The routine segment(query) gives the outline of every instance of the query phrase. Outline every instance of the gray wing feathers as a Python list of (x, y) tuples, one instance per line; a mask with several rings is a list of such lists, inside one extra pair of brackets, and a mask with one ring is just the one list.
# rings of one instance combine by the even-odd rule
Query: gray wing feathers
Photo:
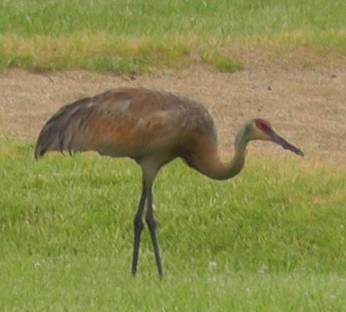
[(86, 98), (63, 107), (54, 115), (50, 118), (40, 132), (35, 149), (35, 159), (42, 157), (48, 151), (68, 151), (71, 155), (75, 153), (75, 149), (80, 138), (78, 136), (78, 131), (74, 131), (80, 127), (83, 121), (83, 114), (80, 113), (93, 104), (93, 98)]

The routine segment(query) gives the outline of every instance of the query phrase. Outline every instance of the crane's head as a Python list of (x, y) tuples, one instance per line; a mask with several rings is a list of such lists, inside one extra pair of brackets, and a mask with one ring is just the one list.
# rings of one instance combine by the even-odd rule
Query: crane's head
[(245, 124), (245, 130), (244, 134), (248, 141), (255, 140), (262, 140), (271, 141), (281, 146), (285, 149), (289, 150), (300, 156), (304, 156), (303, 152), (292, 144), (288, 142), (282, 137), (277, 134), (273, 129), (269, 121), (262, 119), (254, 119), (249, 121), (249, 122)]

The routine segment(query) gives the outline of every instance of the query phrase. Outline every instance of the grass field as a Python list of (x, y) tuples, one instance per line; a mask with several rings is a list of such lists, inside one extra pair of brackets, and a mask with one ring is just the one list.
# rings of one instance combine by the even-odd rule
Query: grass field
[(221, 71), (232, 72), (243, 68), (241, 57), (244, 51), (238, 47), (262, 48), (279, 52), (294, 49), (302, 49), (307, 53), (319, 53), (324, 55), (330, 51), (346, 51), (346, 30), (344, 20), (346, 5), (345, 1), (311, 0), (274, 1), (270, 0), (258, 1), (246, 0), (240, 1), (218, 0), (182, 1), (174, 0), (166, 1), (146, 0), (112, 0), (86, 1), (78, 0), (46, 1), (3, 0), (0, 5), (0, 68), (20, 67), (32, 70), (86, 69), (102, 71), (111, 71), (118, 74), (132, 72), (141, 73), (169, 67), (185, 67), (195, 63), (205, 63)]
[(38, 162), (33, 161), (33, 145), (24, 142), (1, 140), (0, 173), (1, 188), (0, 241), (1, 250), (0, 265), (0, 311), (139, 311), (345, 311), (346, 248), (345, 171), (326, 167), (320, 163), (308, 164), (297, 158), (289, 158), (285, 162), (265, 159), (260, 162), (249, 161), (243, 173), (234, 180), (222, 183), (209, 180), (192, 171), (178, 161), (163, 170), (156, 184), (154, 194), (165, 273), (165, 278), (161, 281), (157, 275), (148, 232), (144, 231), (138, 276), (135, 280), (130, 274), (132, 246), (132, 221), (140, 192), (140, 169), (128, 160), (113, 160), (90, 154), (78, 155), (74, 158), (53, 154)]
[[(128, 160), (114, 160), (91, 154), (76, 155), (73, 159), (52, 153), (39, 162), (33, 161), (33, 139), (10, 138), (5, 131), (0, 136), (0, 311), (151, 311), (250, 311), (272, 312), (291, 311), (346, 311), (346, 168), (340, 161), (338, 167), (308, 157), (304, 160), (296, 157), (279, 158), (250, 154), (244, 171), (235, 179), (225, 182), (217, 182), (206, 179), (176, 160), (161, 172), (154, 189), (155, 212), (159, 223), (158, 235), (161, 247), (165, 277), (161, 281), (157, 275), (148, 230), (144, 231), (137, 279), (130, 275), (133, 233), (133, 219), (140, 193), (140, 169)], [(308, 55), (326, 56), (331, 52), (343, 59), (346, 49), (346, 1), (294, 0), (233, 1), (219, 0), (170, 1), (108, 0), (89, 1), (73, 0), (49, 1), (1, 0), (0, 5), (0, 69), (21, 68), (33, 71), (84, 69), (103, 72), (140, 74), (168, 68), (186, 68), (191, 65), (205, 64), (213, 70), (232, 72), (244, 68), (243, 57), (255, 50), (268, 51), (275, 55), (300, 51)], [(318, 152), (318, 146), (325, 148), (324, 159), (344, 147), (338, 140), (344, 139), (344, 132), (339, 127), (336, 137), (334, 131), (345, 105), (334, 106), (336, 95), (343, 96), (337, 87), (342, 85), (342, 73), (334, 71), (337, 65), (332, 65), (327, 77), (316, 74), (305, 88), (293, 84), (282, 100), (279, 91), (286, 80), (273, 79), (271, 74), (264, 79), (266, 94), (258, 94), (263, 88), (252, 81), (240, 86), (234, 104), (245, 103), (240, 119), (253, 107), (268, 113), (267, 105), (273, 101), (271, 114), (301, 118), (293, 126), (291, 135), (309, 142), (310, 155)], [(27, 94), (37, 92), (37, 86), (28, 82), (23, 91), (15, 82), (4, 81), (3, 99), (8, 106), (0, 104), (0, 125), (12, 123), (23, 128), (10, 133), (23, 133), (43, 118), (53, 106), (42, 110), (52, 92), (67, 92), (57, 82), (59, 77), (47, 77), (49, 84), (40, 80), (36, 83), (47, 92), (29, 100)], [(301, 114), (294, 113), (282, 103), (302, 103), (297, 90), (314, 98), (308, 103), (321, 118), (307, 118), (305, 106)], [(220, 120), (228, 104), (206, 90), (212, 87), (208, 78), (203, 95), (216, 99), (222, 109), (213, 108)], [(72, 96), (80, 96), (90, 89), (89, 83), (80, 88), (71, 84), (78, 92)], [(202, 77), (189, 82), (193, 88), (204, 82)], [(330, 110), (316, 110), (319, 105), (330, 105)], [(279, 118), (283, 126), (292, 125), (284, 118)], [(241, 92), (249, 92), (249, 98), (239, 97)], [(310, 138), (294, 135), (305, 131)], [(327, 146), (333, 138), (334, 150)], [(297, 78), (301, 86), (307, 80)], [(33, 119), (32, 123), (26, 122), (29, 114)], [(32, 138), (33, 129), (28, 130), (28, 137)], [(285, 66), (292, 66), (293, 56)], [(269, 83), (274, 87), (269, 95)], [(176, 80), (169, 88), (175, 89)], [(33, 74), (27, 80), (36, 80)], [(70, 97), (60, 96), (59, 101)]]

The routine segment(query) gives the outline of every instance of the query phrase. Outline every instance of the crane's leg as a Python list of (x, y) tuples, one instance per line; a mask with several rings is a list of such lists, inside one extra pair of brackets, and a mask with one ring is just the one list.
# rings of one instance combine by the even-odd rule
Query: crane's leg
[(133, 276), (135, 276), (137, 271), (138, 260), (140, 243), (141, 233), (143, 229), (144, 224), (142, 219), (145, 205), (145, 203), (147, 196), (147, 188), (144, 181), (143, 180), (142, 193), (140, 199), (138, 208), (136, 214), (134, 218), (134, 242), (133, 253), (132, 272)]
[(148, 186), (147, 200), (146, 224), (147, 223), (149, 229), (151, 238), (153, 245), (155, 257), (156, 262), (159, 275), (162, 277), (163, 273), (161, 259), (159, 250), (159, 246), (156, 233), (157, 223), (157, 222), (154, 217), (152, 201), (152, 186), (151, 186), (149, 188)]

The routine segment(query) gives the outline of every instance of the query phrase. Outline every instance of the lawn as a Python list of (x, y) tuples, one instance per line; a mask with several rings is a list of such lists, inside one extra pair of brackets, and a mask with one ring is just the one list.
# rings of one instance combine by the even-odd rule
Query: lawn
[(330, 52), (339, 51), (344, 55), (346, 48), (346, 27), (344, 21), (346, 6), (345, 1), (311, 0), (252, 1), (206, 0), (197, 1), (115, 0), (84, 1), (79, 0), (45, 1), (4, 0), (0, 5), (0, 69), (19, 67), (35, 71), (67, 69), (84, 69), (102, 71), (110, 71), (117, 74), (128, 73), (145, 73), (168, 67), (180, 68), (202, 63), (222, 72), (232, 72), (243, 69), (242, 56), (246, 51), (259, 48), (280, 54), (293, 49), (302, 49), (304, 53), (324, 55)]
[(121, 311), (293, 311), (344, 311), (346, 296), (345, 287), (346, 271), (345, 198), (346, 172), (319, 163), (309, 164), (297, 158), (276, 161), (267, 159), (256, 161), (250, 158), (244, 171), (236, 178), (227, 182), (215, 182), (199, 175), (179, 161), (172, 163), (163, 170), (156, 183), (154, 193), (156, 216), (160, 224), (158, 233), (163, 258), (165, 278), (161, 280), (157, 275), (148, 232), (144, 231), (138, 276), (134, 279), (130, 274), (132, 247), (132, 222), (140, 192), (140, 169), (129, 160), (114, 160), (91, 154), (76, 155), (73, 159), (52, 153), (37, 163), (33, 158), (33, 145), (26, 142), (1, 140), (0, 173), (1, 186), (0, 243), (1, 248), (0, 267), (0, 311), (107, 311), (115, 309)]
[[(228, 99), (237, 107), (244, 102), (244, 112), (230, 122), (234, 125), (256, 105), (258, 111), (267, 112), (270, 103), (273, 117), (279, 114), (283, 126), (291, 125), (285, 116), (292, 115), (294, 133), (305, 131), (310, 138), (299, 137), (310, 143), (309, 152), (325, 148), (323, 156), (309, 154), (306, 160), (286, 154), (280, 158), (272, 157), (257, 150), (250, 154), (244, 172), (228, 182), (213, 182), (191, 170), (179, 160), (165, 167), (156, 181), (154, 189), (155, 214), (159, 223), (158, 234), (163, 262), (164, 278), (160, 279), (157, 274), (150, 239), (146, 227), (142, 237), (138, 275), (135, 279), (130, 275), (133, 234), (133, 219), (140, 194), (140, 169), (130, 160), (105, 158), (92, 153), (78, 154), (74, 158), (51, 153), (37, 163), (33, 157), (34, 142), (31, 129), (27, 139), (9, 137), (5, 131), (0, 136), (0, 311), (151, 311), (252, 311), (274, 312), (303, 311), (346, 311), (346, 167), (340, 162), (337, 166), (320, 160), (328, 159), (333, 152), (342, 152), (342, 127), (335, 135), (334, 128), (343, 112), (344, 105), (333, 106), (343, 77), (342, 71), (338, 72), (333, 57), (343, 60), (346, 49), (346, 2), (321, 0), (235, 1), (218, 0), (170, 1), (108, 0), (88, 1), (74, 0), (48, 1), (2, 0), (0, 4), (0, 71), (19, 68), (35, 72), (82, 69), (131, 76), (156, 72), (168, 68), (187, 68), (201, 65), (213, 71), (230, 73), (246, 68), (246, 58), (257, 61), (251, 56), (259, 51), (277, 56), (299, 52), (324, 58), (332, 54), (328, 79), (316, 72), (313, 82), (303, 88), (291, 88), (290, 96), (280, 97), (279, 91), (286, 80), (266, 78), (271, 84), (254, 88), (254, 80), (236, 91), (250, 94), (248, 98), (238, 97)], [(1, 122), (11, 120), (24, 129), (33, 125), (22, 121), (32, 116), (33, 122), (42, 122), (49, 109), (34, 113), (17, 108), (27, 100), (17, 85), (7, 81), (3, 93), (7, 106), (0, 103)], [(26, 110), (46, 104), (47, 93), (30, 100)], [(313, 99), (303, 106), (296, 90), (312, 94)], [(319, 120), (306, 117), (307, 107), (315, 107)], [(201, 78), (191, 83), (191, 89), (202, 83), (205, 90), (212, 87)], [(230, 105), (219, 95), (213, 97), (218, 105)], [(79, 89), (73, 84), (78, 96), (85, 95), (87, 86)], [(296, 104), (294, 114), (283, 102)], [(223, 112), (213, 105), (213, 110), (221, 119)], [(328, 150), (329, 140), (340, 149)], [(28, 83), (25, 90), (35, 93), (35, 89)], [(53, 87), (58, 78), (47, 77)], [(330, 106), (330, 110), (317, 110), (325, 104)], [(289, 68), (296, 58), (292, 57), (285, 66)], [(257, 104), (253, 104), (264, 87), (267, 93), (261, 93)], [(57, 85), (54, 92), (66, 91)], [(296, 115), (300, 123), (294, 123)]]

